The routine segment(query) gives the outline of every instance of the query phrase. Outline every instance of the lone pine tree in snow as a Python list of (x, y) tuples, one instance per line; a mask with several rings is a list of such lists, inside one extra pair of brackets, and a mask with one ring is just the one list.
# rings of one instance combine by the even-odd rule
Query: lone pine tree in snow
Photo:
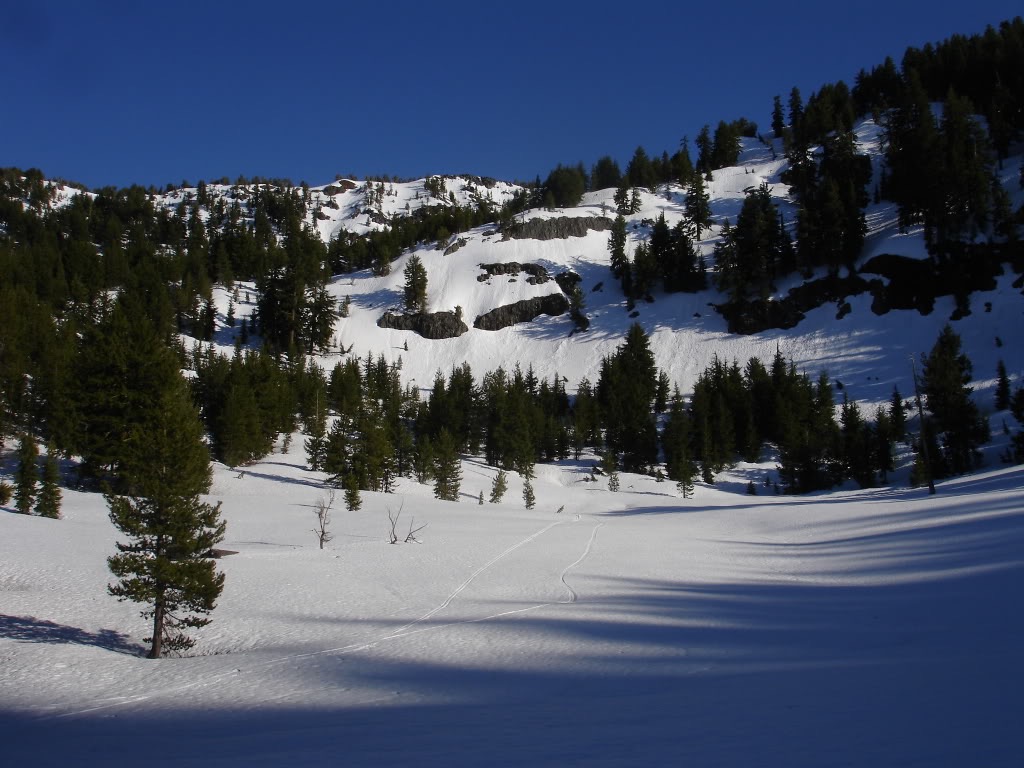
[[(145, 604), (142, 616), (153, 620), (148, 658), (159, 658), (166, 650), (183, 651), (195, 643), (182, 630), (204, 626), (223, 588), (224, 576), (216, 572), (211, 549), (224, 537), (225, 525), (219, 518), (220, 506), (202, 502), (198, 497), (209, 489), (211, 478), (210, 461), (199, 416), (191, 402), (185, 381), (173, 369), (162, 391), (153, 394), (151, 410), (127, 434), (125, 458), (119, 474), (121, 494), (106, 493), (112, 522), (130, 541), (116, 544), (118, 553), (107, 559), (110, 569), (119, 582), (108, 587), (111, 596)], [(172, 355), (168, 365), (175, 365)]]
[(427, 293), (427, 274), (419, 257), (413, 254), (409, 259), (404, 272), (405, 279), (404, 292), (404, 300), (408, 312), (422, 313), (426, 311)]

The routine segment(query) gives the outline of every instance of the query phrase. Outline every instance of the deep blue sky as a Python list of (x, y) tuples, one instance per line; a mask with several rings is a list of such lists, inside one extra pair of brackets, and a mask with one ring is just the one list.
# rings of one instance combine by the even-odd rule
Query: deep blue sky
[(824, 83), (845, 80), (891, 56), (898, 62), (907, 46), (939, 41), (954, 33), (973, 34), (1023, 12), (1020, 0), (811, 2), (792, 0), (668, 2), (538, 2), (334, 0), (330, 2), (190, 0), (160, 3), (144, 0), (0, 2), (0, 54), (3, 60), (3, 97), (0, 109), (0, 166), (32, 167), (91, 186), (155, 185), (247, 175), (326, 183), (337, 174), (419, 176), (431, 173), (471, 173), (511, 179), (542, 177), (558, 163), (591, 163), (606, 153), (626, 163), (638, 144), (652, 153), (675, 150), (683, 134), (693, 139), (703, 124), (744, 116), (767, 128), (773, 96), (799, 86), (805, 98)]

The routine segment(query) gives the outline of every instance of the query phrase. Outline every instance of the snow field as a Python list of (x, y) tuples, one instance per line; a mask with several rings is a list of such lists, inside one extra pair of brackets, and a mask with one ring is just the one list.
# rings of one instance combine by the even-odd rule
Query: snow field
[[(1024, 575), (1024, 469), (997, 469), (940, 484), (937, 497), (899, 487), (804, 497), (747, 496), (739, 490), (768, 465), (742, 465), (715, 487), (698, 486), (696, 499), (681, 500), (671, 484), (625, 474), (619, 494), (579, 481), (579, 467), (539, 467), (536, 510), (523, 510), (515, 474), (504, 504), (479, 506), (474, 497), (491, 483), (485, 467), (465, 461), (462, 502), (443, 503), (407, 479), (395, 495), (364, 494), (364, 509), (350, 514), (336, 503), (331, 528), (336, 537), (321, 552), (311, 529), (322, 476), (304, 470), (298, 456), (274, 454), (242, 476), (218, 465), (211, 499), (221, 500), (228, 525), (225, 590), (191, 657), (150, 661), (139, 656), (147, 627), (134, 606), (106, 597), (106, 558), (117, 538), (100, 497), (68, 491), (63, 522), (0, 514), (0, 731), (13, 762), (118, 764), (155, 736), (172, 744), (155, 764), (312, 765), (334, 758), (351, 765), (579, 763), (614, 765), (691, 760), (716, 765), (789, 765), (910, 764), (961, 765), (982, 754), (986, 765), (1016, 765), (1021, 754), (1012, 712), (1024, 668), (1017, 653), (1022, 620), (1014, 606)], [(387, 544), (388, 514), (402, 509), (398, 532), (426, 522), (417, 543)]]

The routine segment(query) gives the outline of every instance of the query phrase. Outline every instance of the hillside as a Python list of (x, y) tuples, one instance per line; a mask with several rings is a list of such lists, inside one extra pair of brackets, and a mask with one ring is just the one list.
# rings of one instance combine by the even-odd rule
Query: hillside
[[(451, 236), (454, 252), (430, 242), (402, 255), (384, 277), (367, 270), (336, 276), (329, 283), (329, 292), (339, 302), (351, 297), (351, 315), (335, 323), (334, 343), (358, 358), (381, 355), (390, 363), (401, 360), (403, 381), (429, 388), (435, 374), (468, 363), (477, 376), (501, 366), (533, 367), (539, 379), (566, 376), (570, 392), (583, 377), (596, 381), (601, 359), (613, 352), (635, 320), (648, 332), (658, 364), (686, 394), (715, 356), (744, 365), (751, 356), (769, 361), (777, 349), (813, 376), (823, 370), (850, 388), (850, 397), (870, 403), (886, 401), (895, 385), (903, 392), (913, 391), (908, 358), (926, 351), (956, 310), (953, 296), (939, 297), (930, 315), (907, 309), (875, 314), (870, 293), (849, 298), (849, 311), (838, 318), (840, 301), (831, 300), (808, 312), (793, 331), (771, 329), (748, 335), (729, 334), (728, 323), (715, 307), (728, 299), (714, 288), (692, 294), (654, 291), (651, 303), (640, 301), (633, 312), (610, 270), (607, 230), (591, 230), (582, 237), (508, 239), (491, 223)], [(1008, 268), (993, 290), (977, 292), (971, 298), (972, 314), (953, 323), (974, 363), (979, 399), (988, 401), (998, 360), (1002, 359), (1014, 375), (1024, 374), (1024, 357), (1015, 345), (998, 346), (996, 339), (1009, 340), (1024, 310), (1016, 275)], [(747, 191), (766, 182), (782, 214), (791, 222), (796, 212), (787, 186), (780, 178), (787, 165), (778, 139), (768, 146), (755, 139), (744, 139), (739, 165), (714, 171), (708, 186), (713, 224), (698, 244), (714, 275), (714, 248), (726, 219), (734, 223)], [(575, 334), (569, 315), (546, 316), (494, 332), (473, 328), (474, 318), (513, 302), (563, 293), (555, 279), (537, 285), (526, 272), (487, 277), (482, 265), (513, 263), (541, 267), (552, 278), (567, 271), (580, 276), (590, 330)], [(412, 253), (421, 259), (428, 276), (428, 312), (452, 311), (461, 306), (469, 331), (455, 339), (426, 340), (411, 332), (379, 328), (378, 321), (387, 311), (403, 312), (403, 271)], [(928, 260), (921, 226), (900, 231), (895, 203), (870, 204), (865, 213), (868, 229), (858, 267), (883, 254)], [(662, 213), (671, 226), (684, 217), (685, 192), (675, 184), (655, 193), (641, 192), (641, 211), (627, 216), (630, 251), (650, 237), (651, 223)], [(579, 206), (568, 209), (534, 209), (519, 215), (518, 222), (614, 216), (613, 189), (587, 193)], [(879, 128), (867, 119), (856, 126), (857, 150), (879, 166)], [(1003, 163), (1002, 182), (1017, 208), (1024, 204), (1024, 193), (1017, 183), (1018, 155)], [(319, 232), (329, 241), (340, 226), (360, 233), (365, 227), (363, 214), (324, 221)], [(224, 325), (230, 292), (217, 291), (220, 320), (217, 342), (228, 353), (237, 333)], [(391, 212), (402, 213), (402, 200), (415, 202), (423, 189), (423, 181), (395, 185)], [(821, 268), (808, 281), (796, 275), (778, 283), (773, 299), (780, 300), (793, 287), (825, 276)], [(328, 371), (341, 357), (328, 353), (317, 360)], [(313, 222), (321, 191), (314, 187), (309, 222)], [(346, 195), (366, 195), (357, 188)], [(339, 209), (353, 211), (353, 202)]]
[[(1024, 55), (1021, 19), (985, 37), (907, 53), (908, 73), (886, 64), (801, 99), (794, 88), (787, 124), (778, 98), (771, 132), (739, 119), (662, 158), (638, 150), (623, 173), (609, 156), (525, 184), (456, 175), (301, 184), (265, 179), (91, 190), (32, 171), (0, 168), (0, 743), (11, 765), (432, 765), (1013, 766), (1024, 764), (1019, 732), (1024, 528), (1024, 125), (1024, 80), (1012, 63)], [(1005, 79), (965, 83), (950, 50), (987, 63)]]

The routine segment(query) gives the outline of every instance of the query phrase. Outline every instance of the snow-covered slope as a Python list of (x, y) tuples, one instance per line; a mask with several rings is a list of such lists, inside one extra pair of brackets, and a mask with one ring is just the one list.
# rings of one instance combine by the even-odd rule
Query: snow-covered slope
[[(218, 467), (211, 497), (222, 501), (231, 554), (219, 561), (227, 586), (192, 658), (149, 661), (139, 655), (147, 627), (135, 608), (106, 596), (106, 559), (118, 538), (100, 496), (68, 491), (61, 522), (0, 513), (0, 739), (6, 765), (306, 766), (651, 765), (787, 766), (906, 765), (1020, 766), (1019, 693), (1024, 674), (1018, 640), (1024, 627), (1017, 600), (1024, 585), (1024, 469), (997, 469), (940, 484), (937, 495), (899, 488), (805, 497), (748, 496), (737, 490), (765, 469), (744, 465), (688, 502), (651, 478), (623, 475), (623, 492), (610, 493), (574, 465), (538, 467), (536, 510), (523, 510), (515, 476), (504, 504), (478, 506), (473, 497), (488, 489), (494, 469), (465, 462), (461, 504), (434, 501), (428, 488), (403, 480), (394, 496), (367, 493), (361, 512), (334, 511), (333, 540), (321, 551), (311, 530), (322, 477), (304, 470), (302, 456), (276, 454), (239, 475)], [(388, 544), (389, 514), (400, 513), (398, 533), (423, 524), (418, 543)]]
[[(29, 518), (0, 510), (0, 742), (9, 765), (444, 765), (1020, 766), (1024, 753), (1019, 735), (1024, 527), (1024, 470), (1000, 466), (1002, 413), (994, 413), (985, 471), (939, 484), (936, 497), (906, 487), (907, 454), (891, 488), (793, 497), (774, 496), (761, 482), (775, 464), (739, 465), (686, 501), (654, 478), (623, 474), (621, 493), (586, 478), (593, 459), (537, 467), (537, 509), (523, 508), (521, 479), (513, 473), (504, 504), (477, 506), (496, 470), (465, 458), (461, 504), (436, 501), (428, 488), (402, 478), (394, 495), (366, 493), (359, 513), (335, 509), (327, 548), (316, 546), (313, 505), (326, 494), (323, 475), (307, 471), (302, 450), (273, 454), (240, 474), (218, 465), (209, 499), (222, 502), (227, 526), (224, 593), (191, 658), (148, 661), (139, 656), (147, 628), (136, 607), (109, 598), (106, 561), (118, 539), (101, 496), (65, 490), (64, 521)], [(825, 368), (853, 398), (868, 403), (911, 392), (909, 355), (928, 350), (954, 310), (952, 299), (938, 299), (934, 313), (872, 314), (869, 297), (855, 298), (842, 321), (831, 305), (815, 310), (795, 329), (735, 337), (712, 307), (717, 293), (658, 295), (632, 318), (608, 267), (607, 232), (556, 240), (503, 240), (493, 227), (480, 227), (452, 254), (425, 245), (416, 251), (428, 272), (428, 310), (462, 309), (466, 322), (495, 307), (561, 290), (553, 281), (534, 286), (521, 274), (480, 279), (480, 264), (519, 262), (580, 274), (591, 328), (571, 336), (572, 321), (559, 317), (437, 341), (376, 326), (382, 313), (400, 307), (406, 253), (384, 278), (365, 273), (335, 277), (329, 288), (336, 298), (352, 297), (351, 314), (336, 324), (337, 347), (403, 361), (402, 378), (428, 388), (435, 372), (468, 362), (478, 376), (498, 366), (532, 365), (539, 376), (596, 379), (600, 358), (616, 349), (634, 319), (649, 332), (657, 362), (686, 393), (711, 359), (771, 358), (777, 348), (811, 374)], [(1024, 301), (1005, 275), (994, 290), (972, 296), (972, 315), (952, 323), (974, 364), (976, 398), (990, 413), (997, 360), (1004, 360), (1016, 387), (1024, 373), (1024, 353), (1015, 341)], [(709, 186), (716, 225), (700, 246), (709, 256), (724, 218), (735, 220), (745, 189), (766, 182), (790, 217), (779, 149), (749, 141), (736, 168), (719, 170)], [(365, 186), (310, 189), (310, 219), (324, 237), (381, 226), (364, 212)], [(921, 233), (898, 233), (892, 205), (871, 205), (865, 257), (886, 253), (924, 257)], [(631, 248), (662, 211), (671, 223), (682, 214), (683, 193), (643, 195), (643, 211), (630, 218)], [(424, 182), (384, 185), (384, 214), (426, 204)], [(591, 193), (574, 210), (529, 212), (525, 218), (604, 215), (613, 209), (610, 190)], [(448, 179), (446, 189), (465, 203), (475, 194), (512, 195), (514, 187)], [(389, 517), (399, 513), (398, 534), (426, 524), (413, 543), (388, 544)], [(864, 150), (877, 152), (877, 128), (866, 122), (857, 129)], [(253, 311), (254, 288), (242, 285), (236, 315)], [(221, 322), (216, 342), (228, 352), (234, 331)], [(217, 288), (217, 305), (226, 314), (229, 293)], [(1003, 181), (1022, 202), (1011, 170)], [(327, 368), (342, 357), (336, 351), (319, 361)]]
[[(639, 302), (632, 314), (609, 267), (608, 232), (591, 231), (584, 238), (504, 240), (493, 225), (458, 234), (465, 244), (447, 256), (431, 243), (415, 250), (428, 274), (428, 312), (461, 309), (470, 332), (454, 339), (426, 340), (412, 332), (379, 328), (377, 322), (386, 311), (402, 311), (403, 271), (411, 253), (399, 257), (388, 276), (378, 277), (368, 271), (335, 277), (329, 289), (339, 301), (351, 297), (351, 316), (337, 321), (335, 347), (364, 358), (368, 354), (402, 362), (403, 379), (429, 388), (435, 374), (469, 362), (477, 378), (498, 366), (532, 366), (539, 377), (564, 376), (570, 393), (584, 376), (595, 382), (602, 357), (616, 350), (632, 322), (639, 322), (648, 333), (658, 364), (686, 394), (715, 356), (744, 365), (752, 355), (769, 361), (777, 349), (813, 377), (823, 370), (847, 387), (850, 398), (869, 403), (885, 401), (896, 385), (905, 395), (912, 391), (909, 357), (928, 350), (955, 310), (952, 297), (939, 298), (930, 316), (907, 310), (874, 315), (869, 294), (849, 299), (852, 312), (837, 320), (837, 306), (828, 304), (810, 312), (796, 329), (739, 336), (727, 332), (727, 324), (711, 305), (725, 300), (714, 288), (697, 294), (654, 293), (654, 303)], [(977, 392), (983, 407), (989, 403), (998, 360), (1003, 360), (1017, 383), (1024, 372), (1024, 347), (1009, 342), (1024, 316), (1024, 301), (1007, 274), (993, 291), (973, 294), (971, 316), (952, 322), (974, 364)], [(765, 182), (790, 225), (796, 210), (779, 176), (786, 165), (780, 141), (769, 146), (756, 139), (745, 139), (737, 167), (717, 170), (708, 186), (715, 224), (699, 246), (713, 269), (713, 249), (726, 218), (734, 223), (746, 191)], [(561, 291), (555, 281), (532, 285), (525, 274), (495, 276), (481, 283), (481, 264), (508, 263), (541, 265), (552, 276), (568, 270), (581, 276), (590, 330), (574, 334), (570, 316), (548, 317), (494, 331), (472, 328), (474, 318), (501, 305)], [(920, 228), (900, 233), (894, 204), (870, 204), (866, 213), (869, 227), (863, 260), (885, 252), (921, 259), (927, 257)], [(650, 223), (663, 213), (670, 225), (683, 216), (685, 193), (676, 186), (656, 194), (642, 193), (642, 211), (629, 217), (630, 250), (650, 234)], [(521, 219), (614, 216), (613, 189), (586, 194), (579, 207), (562, 210), (532, 210)], [(858, 146), (878, 164), (880, 130), (870, 119), (857, 125)], [(1004, 183), (1018, 207), (1024, 200), (1013, 170), (1020, 164), (1014, 158), (1005, 163)], [(422, 191), (422, 184), (394, 185), (397, 210)], [(217, 339), (227, 351), (235, 331), (222, 327)], [(780, 297), (803, 278), (791, 277), (777, 285)], [(342, 357), (329, 353), (319, 363), (329, 369)], [(227, 292), (218, 293), (222, 319), (228, 304)], [(512, 194), (513, 188), (498, 184), (491, 193)], [(253, 309), (251, 304), (237, 308), (239, 318)]]

